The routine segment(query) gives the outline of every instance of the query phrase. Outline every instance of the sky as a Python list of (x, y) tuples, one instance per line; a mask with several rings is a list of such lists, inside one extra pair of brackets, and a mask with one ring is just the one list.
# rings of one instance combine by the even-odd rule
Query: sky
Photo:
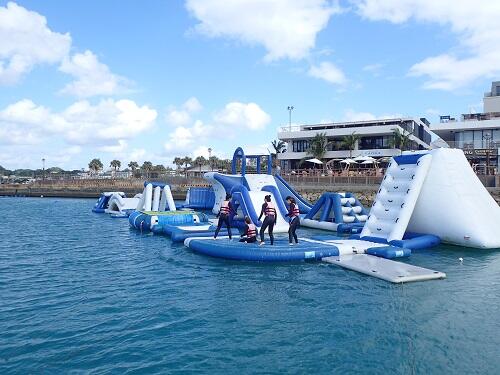
[(45, 157), (47, 167), (58, 166), (68, 169), (87, 168), (90, 160), (98, 156), (107, 167), (112, 159), (120, 159), (123, 167), (131, 161), (170, 165), (175, 156), (208, 156), (208, 147), (218, 157), (230, 157), (235, 147), (242, 146), (251, 151), (265, 150), (277, 136), (277, 129), (288, 124), (288, 106), (293, 106), (292, 124), (358, 120), (399, 116), (427, 117), (433, 123), (442, 115), (482, 111), (482, 97), (494, 80), (500, 80), (500, 2), (489, 0), (230, 0), (142, 1), (120, 0), (26, 1), (8, 2), (0, 0), (0, 165), (6, 168), (40, 168)]

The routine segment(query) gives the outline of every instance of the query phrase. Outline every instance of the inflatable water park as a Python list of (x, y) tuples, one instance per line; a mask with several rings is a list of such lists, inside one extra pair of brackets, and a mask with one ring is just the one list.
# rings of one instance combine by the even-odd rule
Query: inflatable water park
[[(371, 208), (365, 208), (352, 192), (326, 192), (313, 205), (305, 199), (279, 175), (273, 175), (273, 155), (265, 154), (246, 155), (240, 146), (234, 153), (230, 173), (208, 172), (204, 176), (210, 187), (190, 188), (185, 202), (176, 206), (169, 184), (146, 182), (142, 194), (130, 199), (118, 192), (102, 194), (93, 210), (97, 212), (130, 210), (130, 206), (135, 204), (135, 209), (127, 215), (131, 227), (142, 232), (168, 236), (174, 242), (181, 242), (192, 251), (203, 255), (231, 260), (269, 262), (320, 261), (396, 283), (446, 278), (444, 273), (401, 262), (397, 258), (407, 258), (415, 251), (428, 251), (442, 243), (481, 249), (500, 248), (500, 234), (497, 227), (500, 222), (500, 208), (477, 177), (461, 150), (443, 148), (426, 151), (406, 152), (391, 159)], [(264, 222), (262, 211), (269, 201), (274, 213), (274, 231), (277, 235), (273, 245), (255, 240), (250, 243), (239, 241), (245, 229), (252, 227), (257, 235)], [(298, 217), (302, 226), (314, 229), (303, 231), (296, 244), (284, 234), (290, 229), (290, 202), (294, 202), (293, 211)], [(217, 217), (222, 211), (228, 218), (220, 228), (216, 240)], [(108, 204), (114, 196), (116, 202), (131, 199), (118, 210)]]

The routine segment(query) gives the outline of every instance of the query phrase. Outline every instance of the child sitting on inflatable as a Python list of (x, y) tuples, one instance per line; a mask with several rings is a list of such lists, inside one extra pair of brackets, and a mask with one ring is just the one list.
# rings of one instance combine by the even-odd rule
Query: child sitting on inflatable
[(239, 241), (239, 242), (254, 243), (257, 241), (257, 227), (252, 223), (250, 218), (247, 215), (245, 218), (245, 227), (244, 232)]

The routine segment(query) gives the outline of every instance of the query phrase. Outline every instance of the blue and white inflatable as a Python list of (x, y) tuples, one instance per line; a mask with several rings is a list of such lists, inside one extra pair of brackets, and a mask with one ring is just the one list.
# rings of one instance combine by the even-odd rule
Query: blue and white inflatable
[(93, 212), (98, 213), (106, 213), (110, 214), (114, 217), (127, 217), (129, 213), (135, 210), (141, 198), (141, 194), (137, 194), (132, 198), (127, 198), (124, 192), (103, 192), (101, 194), (92, 210)]
[(163, 183), (149, 182), (145, 182), (142, 196), (135, 211), (129, 215), (129, 223), (134, 228), (146, 232), (151, 231), (161, 233), (163, 225), (171, 224), (172, 225), (182, 225), (195, 224), (203, 222), (208, 222), (208, 218), (206, 215), (189, 210), (184, 210), (178, 211), (175, 204), (169, 185)]
[(324, 193), (316, 203), (301, 221), (301, 225), (308, 227), (345, 233), (350, 233), (360, 231), (367, 219), (368, 215), (368, 211), (352, 193)]
[[(213, 188), (215, 195), (215, 203), (213, 207), (213, 213), (218, 213), (227, 193), (232, 194), (232, 205), (236, 211), (236, 215), (232, 218), (232, 225), (239, 227), (243, 227), (244, 216), (250, 217), (253, 223), (259, 227), (263, 224), (258, 219), (265, 196), (270, 195), (277, 208), (277, 222), (274, 228), (274, 233), (282, 233), (288, 231), (289, 226), (285, 216), (287, 212), (287, 208), (285, 204), (285, 200), (287, 196), (291, 196), (295, 198), (302, 213), (307, 213), (312, 207), (280, 177), (272, 175), (272, 159), (271, 155), (246, 155), (241, 148), (237, 148), (234, 154), (232, 164), (232, 174), (223, 174), (215, 172), (209, 172), (205, 174), (204, 178), (210, 182)], [(247, 160), (254, 160), (256, 167), (256, 173), (253, 174), (247, 173)], [(262, 158), (267, 157), (267, 169), (266, 173), (262, 173)], [(241, 173), (237, 173), (237, 164), (241, 162)]]

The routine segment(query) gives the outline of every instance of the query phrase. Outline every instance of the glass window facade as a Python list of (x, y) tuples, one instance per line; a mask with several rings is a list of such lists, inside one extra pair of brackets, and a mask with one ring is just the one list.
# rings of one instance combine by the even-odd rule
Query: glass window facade
[(500, 146), (500, 130), (469, 130), (455, 133), (454, 139), (457, 148), (473, 148), (477, 149), (488, 148), (488, 146), (496, 148)]
[(309, 147), (309, 142), (306, 140), (297, 140), (292, 142), (292, 148), (293, 152), (306, 152)]

